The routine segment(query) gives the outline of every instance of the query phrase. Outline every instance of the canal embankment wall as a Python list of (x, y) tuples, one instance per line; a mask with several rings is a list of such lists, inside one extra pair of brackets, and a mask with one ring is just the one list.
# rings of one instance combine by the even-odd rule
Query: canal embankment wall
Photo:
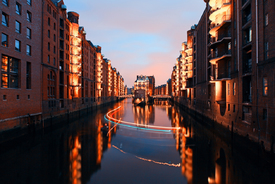
[(252, 138), (248, 136), (244, 136), (245, 134), (239, 132), (241, 131), (235, 131), (233, 126), (228, 126), (220, 123), (216, 121), (212, 118), (200, 112), (195, 109), (190, 108), (174, 99), (170, 100), (178, 107), (180, 111), (183, 116), (191, 118), (201, 125), (206, 129), (207, 129), (213, 134), (214, 134), (231, 147), (232, 151), (232, 154), (236, 149), (240, 152), (247, 153), (247, 157), (251, 159), (256, 156), (260, 156), (265, 159), (267, 163), (271, 163), (271, 165), (275, 165), (275, 151), (273, 147), (266, 147), (262, 142), (258, 141), (256, 141), (254, 137), (252, 140)]
[(56, 111), (48, 113), (41, 113), (33, 115), (29, 114), (25, 116), (22, 116), (14, 118), (6, 119), (4, 122), (2, 119), (0, 130), (0, 143), (2, 143), (14, 139), (28, 135), (34, 134), (39, 132), (42, 130), (48, 130), (55, 129), (76, 120), (85, 115), (90, 114), (96, 113), (100, 108), (117, 103), (125, 98), (113, 98), (111, 99), (103, 100), (99, 102), (87, 104), (84, 106), (73, 109), (67, 109), (59, 111)]

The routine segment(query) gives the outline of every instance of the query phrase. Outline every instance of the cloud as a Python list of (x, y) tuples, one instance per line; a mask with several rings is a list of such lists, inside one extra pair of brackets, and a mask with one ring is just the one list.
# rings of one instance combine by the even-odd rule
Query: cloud
[(112, 61), (112, 66), (117, 68), (123, 77), (127, 86), (132, 86), (136, 78), (136, 75), (144, 74), (145, 75), (155, 75), (156, 81), (156, 85), (164, 84), (170, 78), (172, 69), (179, 54), (181, 47), (181, 43), (186, 40), (186, 33), (193, 24), (197, 24), (202, 14), (205, 7), (203, 0), (147, 0), (104, 0), (98, 1), (82, 0), (74, 1), (64, 0), (69, 10), (80, 13), (80, 25), (84, 27), (87, 33), (87, 39), (90, 39), (94, 44), (102, 46), (102, 51), (105, 56)]

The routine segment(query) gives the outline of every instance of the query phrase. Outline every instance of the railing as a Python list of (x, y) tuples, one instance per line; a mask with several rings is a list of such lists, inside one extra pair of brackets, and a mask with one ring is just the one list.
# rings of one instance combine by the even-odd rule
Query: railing
[(249, 22), (252, 18), (252, 14), (250, 13), (249, 15), (245, 15), (243, 18), (243, 24), (241, 25), (244, 25)]
[(224, 50), (220, 52), (214, 52), (216, 51), (211, 52), (210, 60), (211, 59), (213, 59), (221, 57), (225, 55), (231, 55), (231, 50), (226, 50), (228, 49)]
[(252, 71), (252, 59), (249, 59), (243, 63), (243, 72), (244, 74), (249, 73), (253, 72)]

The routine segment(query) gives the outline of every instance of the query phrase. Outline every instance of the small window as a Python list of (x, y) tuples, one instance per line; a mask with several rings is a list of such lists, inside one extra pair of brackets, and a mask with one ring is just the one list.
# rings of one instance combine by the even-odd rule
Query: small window
[(21, 52), (21, 41), (17, 40), (15, 40), (15, 50)]
[(230, 104), (228, 104), (228, 111), (230, 111)]
[(54, 45), (53, 52), (56, 53), (56, 47)]
[(28, 95), (28, 100), (30, 100), (30, 95)]
[(31, 39), (31, 29), (29, 28), (27, 28), (27, 38), (30, 39)]
[(32, 22), (32, 16), (31, 12), (27, 11), (27, 20), (28, 22)]
[(3, 12), (2, 13), (2, 25), (6, 26), (6, 27), (10, 26), (8, 24), (9, 18), (7, 14)]
[(268, 81), (266, 77), (264, 77), (263, 80), (263, 96), (267, 96), (268, 94)]
[(48, 26), (50, 26), (50, 22), (51, 22), (49, 17), (48, 20)]
[(6, 101), (7, 100), (7, 96), (5, 95), (3, 95), (3, 100)]
[(263, 109), (263, 120), (267, 120), (267, 109)]
[(21, 15), (21, 11), (22, 7), (21, 9), (21, 3), (20, 5), (17, 1), (16, 4), (16, 14)]
[(31, 56), (31, 47), (32, 46), (28, 45), (26, 47), (26, 54), (30, 56)]
[(233, 112), (235, 112), (235, 105), (233, 105)]
[(50, 51), (50, 43), (48, 43), (48, 51)]
[[(26, 89), (31, 89), (31, 62), (27, 62), (26, 75)], [(30, 99), (29, 96), (28, 94), (28, 99)]]
[(16, 98), (17, 98), (18, 101), (19, 99), (19, 95), (18, 94)]
[(48, 63), (50, 63), (50, 55), (48, 55)]
[(15, 30), (17, 33), (21, 33), (21, 23), (17, 21), (15, 21)]
[(266, 40), (265, 45), (265, 58), (266, 60), (269, 59), (269, 44)]
[(56, 30), (56, 24), (54, 22), (54, 30)]
[(48, 38), (50, 38), (50, 30), (48, 30)]
[(32, 4), (32, 0), (27, 0), (27, 4), (31, 6)]
[(53, 40), (56, 41), (56, 35), (54, 33), (54, 35), (53, 38), (54, 36)]
[(56, 61), (54, 57), (53, 59), (53, 65), (57, 64), (56, 63)]
[(8, 47), (8, 35), (7, 35), (3, 33), (2, 34), (2, 43), (1, 41), (2, 46), (7, 47)]
[(268, 24), (268, 14), (266, 14), (265, 17), (265, 26), (269, 25)]
[(6, 6), (10, 5), (8, 4), (8, 0), (2, 0), (2, 3)]

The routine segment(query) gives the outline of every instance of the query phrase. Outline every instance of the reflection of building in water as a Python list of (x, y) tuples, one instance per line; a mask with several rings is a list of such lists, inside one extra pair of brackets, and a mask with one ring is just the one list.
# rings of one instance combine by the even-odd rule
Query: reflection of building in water
[(135, 106), (133, 106), (134, 122), (138, 125), (136, 126), (142, 125), (140, 126), (145, 126), (150, 124), (154, 124), (155, 118), (155, 110), (153, 106), (151, 105), (146, 105), (145, 107)]
[(70, 179), (72, 184), (80, 184), (81, 182), (81, 144), (79, 141), (79, 136), (74, 137), (70, 136), (69, 138), (70, 150)]

